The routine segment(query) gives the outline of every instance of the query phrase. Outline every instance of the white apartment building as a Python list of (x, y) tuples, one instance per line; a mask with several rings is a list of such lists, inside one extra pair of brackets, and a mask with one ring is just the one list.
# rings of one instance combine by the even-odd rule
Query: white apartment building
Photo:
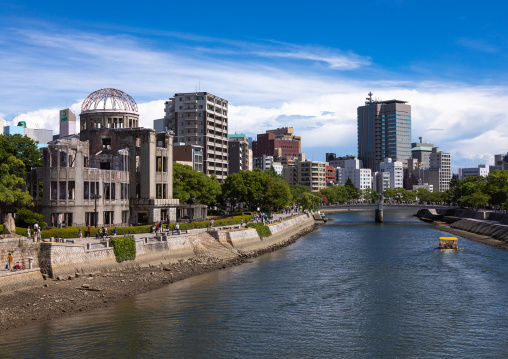
[(380, 172), (385, 172), (389, 173), (390, 177), (390, 188), (394, 189), (403, 187), (403, 163), (399, 161), (394, 161), (390, 158), (384, 158), (380, 165)]
[(389, 172), (375, 172), (373, 176), (374, 188), (375, 191), (379, 193), (383, 193), (385, 189), (391, 188), (391, 177)]
[(272, 167), (273, 167), (276, 173), (280, 175), (284, 174), (283, 173), (283, 165), (279, 162), (275, 162), (273, 156), (269, 156), (263, 155), (261, 157), (257, 157), (253, 158), (253, 168), (258, 168), (264, 171), (268, 170)]
[(342, 159), (343, 163), (341, 163), (344, 167), (340, 174), (341, 181), (341, 185), (345, 185), (349, 177), (352, 181), (356, 188), (361, 189), (372, 188), (372, 173), (371, 169), (362, 168), (362, 161), (358, 159), (350, 159), (348, 160), (343, 160)]

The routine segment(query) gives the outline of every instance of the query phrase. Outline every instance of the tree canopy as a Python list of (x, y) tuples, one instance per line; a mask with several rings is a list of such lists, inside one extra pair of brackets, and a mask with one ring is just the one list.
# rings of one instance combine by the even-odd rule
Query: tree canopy
[(211, 178), (200, 172), (194, 170), (191, 166), (174, 163), (173, 166), (173, 197), (179, 199), (181, 203), (190, 198), (194, 198), (196, 203), (208, 205), (215, 203), (218, 197), (221, 193), (221, 186), (217, 179), (213, 177)]
[(11, 155), (22, 161), (22, 165), (11, 167), (9, 172), (19, 177), (23, 178), (26, 173), (30, 172), (31, 168), (40, 167), (42, 166), (41, 154), (34, 141), (28, 137), (19, 135), (20, 134), (12, 135), (6, 134), (8, 135), (0, 135), (0, 163), (5, 163)]

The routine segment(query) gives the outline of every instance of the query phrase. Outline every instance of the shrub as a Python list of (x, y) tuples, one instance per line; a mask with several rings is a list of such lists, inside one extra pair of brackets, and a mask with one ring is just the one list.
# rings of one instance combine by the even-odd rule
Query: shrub
[(136, 246), (134, 238), (130, 237), (114, 237), (116, 238), (111, 238), (110, 242), (113, 247), (115, 256), (118, 263), (127, 260), (132, 260), (136, 258)]
[(42, 227), (46, 226), (46, 224), (44, 221), (43, 223), (44, 215), (40, 214), (24, 208), (17, 210), (15, 221), (16, 226), (27, 228), (29, 226), (33, 228), (33, 224), (37, 223)]
[(272, 234), (268, 226), (264, 225), (260, 222), (256, 222), (258, 223), (249, 223), (247, 226), (247, 228), (255, 228), (260, 238), (263, 239), (264, 237), (268, 237)]

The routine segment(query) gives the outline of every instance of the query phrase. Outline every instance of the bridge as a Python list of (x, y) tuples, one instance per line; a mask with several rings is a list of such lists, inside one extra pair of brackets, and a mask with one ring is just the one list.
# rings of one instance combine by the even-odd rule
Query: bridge
[[(379, 204), (375, 203), (360, 203), (356, 204), (348, 204), (332, 205), (322, 206), (318, 207), (318, 210), (330, 211), (337, 210), (374, 210), (379, 208)], [(416, 211), (420, 209), (454, 209), (459, 207), (448, 205), (439, 205), (411, 204), (387, 203), (383, 203), (383, 209), (415, 209)]]
[(421, 209), (440, 209), (444, 208), (446, 209), (459, 208), (455, 206), (445, 205), (430, 205), (414, 203), (415, 204), (389, 203), (358, 203), (354, 204), (349, 204), (321, 206), (317, 209), (324, 212), (342, 211), (347, 210), (375, 210), (375, 223), (383, 223), (384, 219), (384, 209), (414, 209), (415, 212)]

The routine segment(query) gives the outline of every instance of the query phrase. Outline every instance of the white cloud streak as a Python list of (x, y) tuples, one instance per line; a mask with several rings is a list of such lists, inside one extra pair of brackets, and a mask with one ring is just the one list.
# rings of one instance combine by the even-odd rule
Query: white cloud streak
[(58, 132), (58, 110), (70, 103), (73, 111), (79, 116), (80, 103), (90, 93), (103, 87), (113, 87), (127, 92), (138, 101), (141, 126), (152, 127), (152, 121), (164, 115), (164, 101), (176, 92), (189, 92), (198, 89), (213, 93), (230, 100), (230, 132), (243, 132), (251, 136), (273, 127), (294, 126), (296, 134), (302, 136), (303, 148), (309, 158), (324, 160), (324, 152), (335, 152), (339, 154), (353, 154), (357, 153), (356, 110), (370, 90), (384, 99), (395, 98), (408, 101), (412, 105), (413, 125), (413, 141), (420, 135), (452, 155), (452, 161), (457, 165), (468, 165), (480, 161), (490, 161), (492, 154), (508, 152), (508, 129), (503, 125), (508, 119), (508, 88), (469, 86), (459, 84), (380, 81), (366, 83), (344, 77), (340, 71), (318, 72), (307, 66), (290, 67), (274, 62), (259, 62), (260, 56), (324, 62), (331, 68), (352, 69), (372, 64), (369, 58), (333, 50), (283, 44), (277, 49), (275, 44), (263, 49), (257, 44), (243, 53), (238, 53), (240, 45), (231, 51), (242, 59), (219, 55), (220, 51), (192, 52), (189, 47), (150, 48), (137, 38), (122, 36), (104, 36), (82, 33), (63, 35), (45, 31), (9, 30), (0, 35), (0, 40), (7, 44), (0, 49), (0, 96), (2, 100), (0, 110), (7, 119), (24, 120), (34, 127), (50, 128)]

